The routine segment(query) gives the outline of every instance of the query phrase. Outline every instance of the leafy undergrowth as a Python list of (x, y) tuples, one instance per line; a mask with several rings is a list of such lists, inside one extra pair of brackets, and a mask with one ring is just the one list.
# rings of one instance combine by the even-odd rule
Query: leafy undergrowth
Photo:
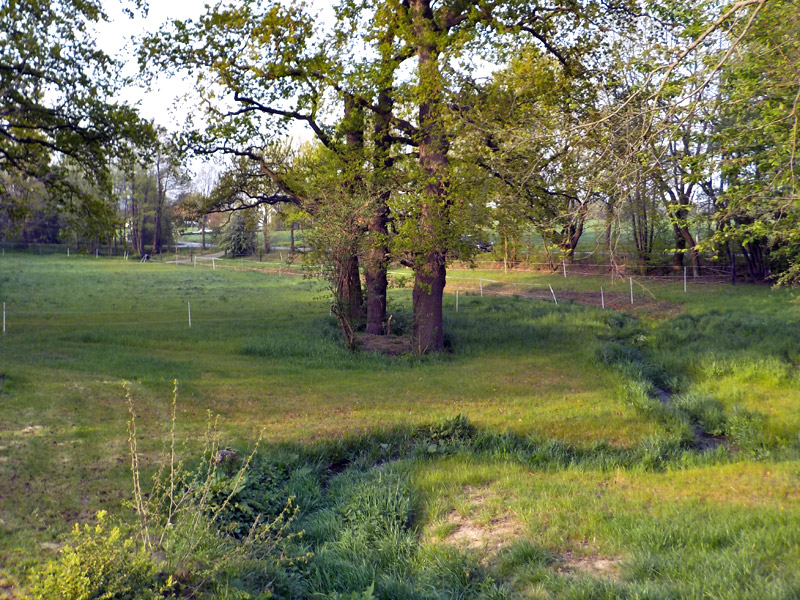
[[(796, 457), (782, 461), (745, 462), (725, 449), (702, 452), (683, 446), (646, 442), (626, 450), (603, 444), (583, 446), (478, 428), (461, 416), (426, 428), (407, 428), (313, 444), (283, 444), (221, 462), (201, 511), (214, 515), (214, 534), (195, 546), (189, 560), (173, 561), (173, 554), (188, 545), (179, 537), (147, 554), (135, 549), (135, 526), (111, 533), (103, 524), (81, 531), (59, 559), (33, 576), (35, 598), (57, 598), (58, 581), (83, 580), (90, 597), (99, 597), (110, 581), (128, 591), (112, 597), (316, 598), (325, 599), (652, 598), (791, 598), (800, 593), (800, 573), (793, 567), (800, 562), (800, 464)], [(212, 571), (209, 566), (252, 537), (254, 523), (287, 522), (256, 561), (249, 553)], [(92, 560), (100, 546), (108, 558), (102, 570)], [(298, 508), (285, 520), (287, 503)]]

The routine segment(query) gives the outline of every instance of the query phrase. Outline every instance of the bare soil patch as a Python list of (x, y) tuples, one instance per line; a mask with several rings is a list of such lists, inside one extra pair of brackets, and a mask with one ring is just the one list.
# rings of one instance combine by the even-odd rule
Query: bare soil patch
[(511, 544), (522, 532), (522, 526), (509, 515), (504, 515), (485, 524), (481, 524), (461, 515), (454, 509), (447, 518), (445, 523), (456, 527), (443, 541), (459, 548), (486, 552), (492, 554)]
[(560, 564), (557, 570), (562, 573), (571, 573), (596, 577), (604, 577), (613, 579), (617, 579), (620, 575), (622, 559), (619, 557), (605, 557), (596, 555), (584, 556), (575, 556), (570, 550), (562, 555)]
[[(510, 545), (523, 534), (523, 526), (515, 516), (506, 509), (499, 512), (495, 510), (490, 520), (477, 521), (460, 513), (454, 509), (447, 516), (442, 525), (449, 533), (444, 537), (443, 542), (460, 548), (485, 553), (485, 560), (494, 555), (500, 550)], [(475, 489), (469, 486), (464, 489), (470, 505), (469, 512), (484, 508), (497, 499), (484, 489)]]
[(388, 355), (393, 356), (408, 354), (412, 353), (412, 345), (410, 337), (400, 336), (387, 336), (363, 333), (356, 333), (357, 345), (363, 350), (377, 352)]

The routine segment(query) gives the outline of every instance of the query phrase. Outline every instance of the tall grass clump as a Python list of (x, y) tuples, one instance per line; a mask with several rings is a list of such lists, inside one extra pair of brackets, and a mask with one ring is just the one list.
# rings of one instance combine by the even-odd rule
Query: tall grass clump
[[(292, 497), (284, 499), (282, 508), (275, 514), (254, 513), (237, 497), (247, 488), (249, 472), (259, 443), (243, 460), (234, 452), (221, 448), (216, 419), (209, 414), (200, 461), (190, 469), (177, 455), (175, 433), (178, 386), (174, 381), (168, 446), (148, 489), (143, 486), (141, 479), (143, 467), (138, 448), (135, 407), (128, 385), (124, 383), (130, 414), (128, 430), (133, 492), (132, 507), (136, 516), (135, 524), (109, 524), (105, 513), (98, 513), (95, 525), (75, 526), (73, 537), (60, 552), (59, 557), (31, 575), (31, 597), (43, 600), (59, 598), (113, 598), (148, 599), (182, 597), (213, 598), (270, 598), (270, 588), (280, 569), (308, 559), (308, 554), (300, 552), (296, 541), (303, 533), (291, 530), (298, 513)], [(222, 467), (227, 462), (237, 462), (233, 469)], [(241, 519), (234, 527), (232, 513)]]

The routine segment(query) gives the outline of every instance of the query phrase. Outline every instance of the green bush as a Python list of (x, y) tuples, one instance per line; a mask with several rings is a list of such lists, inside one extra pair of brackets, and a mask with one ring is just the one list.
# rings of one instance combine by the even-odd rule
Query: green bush
[(61, 551), (57, 560), (52, 561), (31, 575), (30, 597), (35, 600), (63, 599), (78, 600), (103, 599), (134, 600), (145, 600), (170, 597), (170, 589), (173, 585), (172, 579), (162, 575), (161, 566), (151, 555), (143, 551), (125, 531), (118, 526), (109, 526), (105, 512), (98, 512), (95, 526), (86, 524), (82, 527), (76, 524), (72, 534), (72, 540)]

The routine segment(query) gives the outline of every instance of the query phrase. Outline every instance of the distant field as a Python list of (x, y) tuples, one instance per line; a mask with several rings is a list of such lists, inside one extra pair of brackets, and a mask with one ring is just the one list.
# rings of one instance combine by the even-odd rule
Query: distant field
[[(279, 443), (309, 447), (374, 436), (410, 435), (463, 414), (470, 426), (451, 451), (436, 445), (421, 457), (393, 450), (396, 467), (376, 463), (414, 492), (416, 504), (406, 566), (389, 577), (377, 565), (352, 582), (336, 584), (337, 593), (359, 592), (377, 580), (376, 597), (392, 597), (390, 581), (422, 581), (443, 556), (460, 555), (485, 588), (452, 583), (453, 597), (564, 598), (791, 598), (800, 593), (800, 344), (800, 306), (796, 292), (751, 286), (694, 285), (684, 294), (681, 282), (635, 284), (636, 304), (629, 306), (630, 281), (467, 270), (450, 272), (445, 307), (449, 354), (429, 357), (389, 357), (344, 350), (320, 281), (234, 267), (234, 261), (219, 261), (218, 268), (6, 252), (0, 260), (0, 302), (6, 302), (6, 333), (0, 340), (0, 568), (21, 582), (25, 568), (53, 556), (61, 535), (77, 521), (87, 521), (100, 508), (125, 517), (131, 493), (123, 380), (129, 381), (137, 404), (142, 453), (150, 469), (165, 440), (173, 378), (179, 381), (178, 427), (186, 457), (196, 453), (209, 410), (219, 415), (225, 443), (246, 448), (263, 429), (267, 450)], [(410, 289), (392, 289), (390, 303), (395, 333), (410, 326)], [(310, 510), (300, 521), (309, 531), (320, 561), (336, 549), (321, 531), (321, 515)], [(301, 593), (332, 593), (322, 579)], [(599, 307), (599, 288), (621, 312)]]
[[(270, 241), (273, 246), (282, 246), (289, 247), (290, 243), (290, 231), (275, 231), (270, 234)], [(202, 235), (198, 233), (188, 233), (180, 236), (183, 241), (202, 242)], [(295, 242), (298, 246), (302, 244), (304, 237), (304, 232), (298, 229), (295, 233)], [(263, 232), (257, 232), (257, 239), (258, 246), (263, 248)], [(207, 244), (214, 244), (214, 235), (206, 233), (206, 240)]]

